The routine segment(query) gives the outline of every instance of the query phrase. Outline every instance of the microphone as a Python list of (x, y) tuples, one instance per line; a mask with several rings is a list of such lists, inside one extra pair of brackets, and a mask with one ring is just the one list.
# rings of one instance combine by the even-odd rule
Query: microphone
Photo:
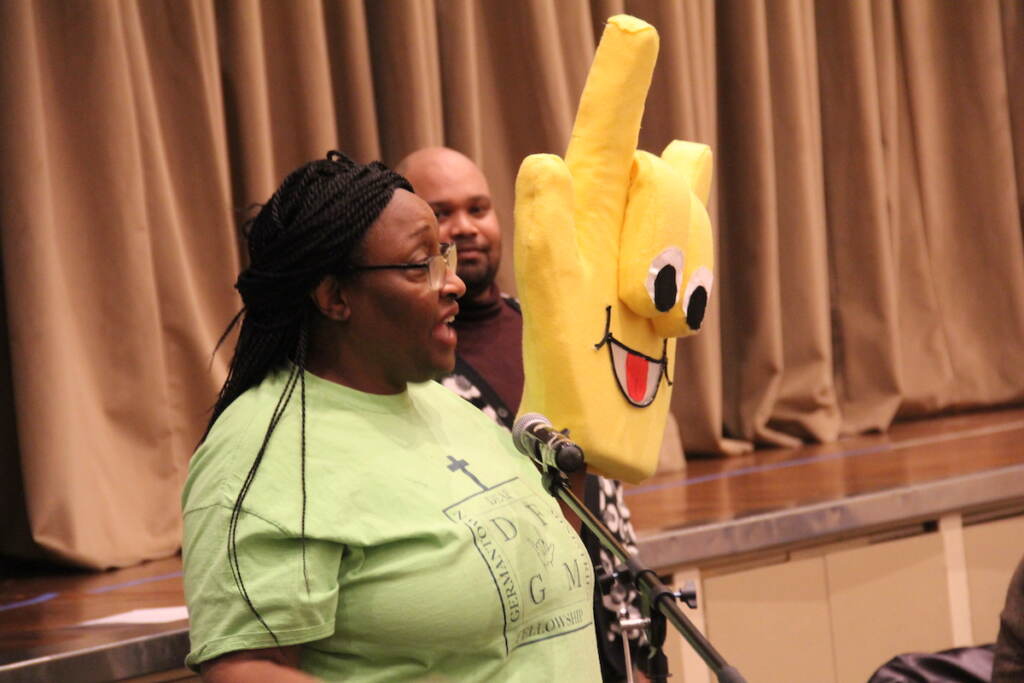
[(514, 424), (512, 432), (514, 444), (519, 451), (544, 465), (553, 467), (565, 473), (574, 472), (584, 466), (584, 456), (580, 447), (567, 437), (554, 429), (547, 418), (537, 413), (526, 413), (519, 417)]

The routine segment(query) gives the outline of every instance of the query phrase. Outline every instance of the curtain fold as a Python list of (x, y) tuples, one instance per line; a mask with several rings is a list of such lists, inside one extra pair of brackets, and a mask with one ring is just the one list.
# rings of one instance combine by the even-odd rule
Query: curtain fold
[(443, 137), (444, 127), (441, 100), (441, 80), (434, 3), (430, 0), (386, 1), (366, 3), (367, 27), (372, 58), (376, 100), (381, 136), (381, 157), (393, 164), (409, 150), (436, 143)]
[(778, 198), (777, 228), (778, 234), (783, 367), (777, 400), (767, 427), (807, 440), (820, 442), (836, 440), (841, 422), (833, 377), (825, 199), (822, 175), (822, 146), (815, 21), (813, 13), (802, 12), (800, 0), (767, 4), (772, 95), (771, 101), (774, 126), (776, 190)]
[[(923, 306), (900, 317), (905, 386), (901, 413), (919, 416), (947, 408), (1019, 400), (1023, 395), (1018, 372), (1024, 362), (1024, 265), (1010, 117), (999, 11), (997, 3), (966, 3), (931, 4), (897, 3), (906, 85), (905, 89), (913, 157), (907, 164), (919, 187), (920, 230), (908, 234), (917, 239), (900, 249), (901, 265), (918, 259), (919, 287), (900, 287), (905, 296), (921, 291)], [(924, 338), (913, 339), (910, 335), (921, 328), (930, 333)]]
[(10, 105), (3, 108), (0, 221), (18, 447), (29, 523), (36, 545), (66, 562), (93, 567), (119, 566), (174, 552), (181, 525), (176, 510), (187, 454), (194, 445), (216, 383), (205, 371), (217, 330), (210, 317), (230, 300), (231, 270), (237, 267), (227, 211), (228, 186), (224, 156), (222, 121), (209, 110), (219, 99), (214, 60), (203, 50), (212, 46), (207, 5), (192, 3), (4, 3), (4, 48), (0, 85)]
[(676, 137), (708, 143), (716, 153), (711, 212), (718, 249), (716, 287), (701, 335), (679, 342), (672, 409), (687, 452), (725, 454), (886, 429), (894, 419), (1024, 401), (1024, 245), (1022, 237), (1024, 158), (1024, 11), (1016, 0), (910, 2), (825, 0), (525, 0), (513, 4), (467, 0), (262, 0), (54, 1), (11, 0), (0, 5), (0, 243), (5, 334), (0, 374), (9, 373), (0, 405), (0, 507), (11, 521), (0, 536), (0, 554), (45, 556), (87, 567), (121, 566), (175, 552), (179, 540), (178, 497), (187, 462), (225, 372), (231, 341), (212, 359), (213, 346), (241, 303), (232, 288), (242, 257), (237, 227), (251, 204), (265, 200), (290, 169), (335, 147), (363, 162), (379, 158), (390, 164), (422, 145), (451, 145), (477, 160), (489, 178), (505, 234), (500, 284), (512, 292), (512, 187), (521, 158), (536, 151), (563, 154), (593, 52), (607, 15), (630, 12), (659, 28), (661, 47), (640, 136), (640, 147), (657, 154)]
[(1018, 200), (1022, 216), (1024, 216), (1024, 99), (1019, 94), (1024, 86), (1024, 42), (1021, 38), (1024, 33), (1024, 5), (1016, 0), (1001, 0), (1000, 5), (1002, 33), (1002, 43), (1004, 52), (1006, 87), (1009, 98), (1008, 105), (1009, 109)]
[(717, 40), (719, 133), (718, 173), (722, 249), (718, 256), (718, 279), (722, 301), (722, 356), (743, 361), (723, 364), (724, 421), (729, 432), (742, 439), (780, 446), (795, 446), (799, 440), (768, 426), (779, 395), (784, 369), (784, 359), (779, 252), (779, 181), (775, 156), (788, 152), (777, 149), (773, 112), (772, 64), (769, 58), (769, 24), (766, 4), (753, 0), (729, 0), (718, 4)]
[(823, 161), (828, 239), (829, 286), (834, 373), (842, 421), (842, 432), (850, 434), (887, 428), (900, 403), (901, 375), (898, 359), (898, 287), (892, 231), (893, 203), (900, 193), (895, 174), (899, 163), (898, 146), (900, 127), (896, 125), (892, 4), (887, 0), (870, 3), (825, 2), (816, 5), (817, 42), (822, 120)]

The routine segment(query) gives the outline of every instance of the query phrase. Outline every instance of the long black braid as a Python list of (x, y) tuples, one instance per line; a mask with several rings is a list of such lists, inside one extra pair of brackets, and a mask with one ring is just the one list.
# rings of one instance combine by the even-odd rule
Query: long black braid
[(233, 506), (229, 524), (227, 552), (236, 586), (257, 619), (278, 643), (276, 635), (257, 610), (246, 589), (239, 565), (236, 542), (237, 528), (245, 500), (271, 438), (298, 385), (301, 405), (300, 460), (302, 507), (300, 532), (302, 544), (303, 571), (308, 593), (309, 581), (306, 569), (306, 396), (304, 370), (308, 346), (308, 327), (313, 315), (317, 315), (309, 294), (325, 275), (344, 273), (367, 231), (390, 201), (396, 187), (412, 191), (409, 182), (377, 161), (367, 165), (358, 164), (339, 152), (331, 150), (324, 159), (311, 162), (291, 172), (246, 228), (250, 265), (239, 276), (235, 285), (245, 306), (231, 321), (217, 345), (224, 341), (237, 324), (241, 324), (237, 344), (203, 440), (226, 408), (242, 393), (261, 382), (272, 371), (290, 366), (290, 371), (262, 441)]

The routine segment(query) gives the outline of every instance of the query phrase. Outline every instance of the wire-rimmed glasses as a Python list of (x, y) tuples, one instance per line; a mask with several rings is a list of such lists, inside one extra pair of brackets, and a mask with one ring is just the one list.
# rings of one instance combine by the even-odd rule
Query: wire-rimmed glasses
[(441, 289), (446, 279), (447, 271), (455, 272), (457, 264), (457, 249), (454, 243), (440, 243), (440, 254), (429, 257), (424, 261), (416, 263), (373, 265), (354, 266), (348, 269), (354, 271), (395, 269), (405, 270), (412, 269), (427, 269), (429, 284), (432, 290), (437, 291)]

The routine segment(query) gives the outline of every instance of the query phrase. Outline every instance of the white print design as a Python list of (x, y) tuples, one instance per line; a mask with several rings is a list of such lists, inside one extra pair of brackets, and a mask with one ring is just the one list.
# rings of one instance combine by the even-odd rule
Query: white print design
[[(592, 623), (591, 600), (594, 576), (590, 558), (572, 528), (561, 514), (555, 514), (541, 496), (517, 478), (488, 487), (446, 508), (444, 512), (451, 521), (465, 525), (472, 533), (475, 545), (494, 582), (505, 620), (504, 633), (506, 652), (544, 640), (565, 635), (587, 627)], [(550, 599), (558, 594), (559, 600)]]

